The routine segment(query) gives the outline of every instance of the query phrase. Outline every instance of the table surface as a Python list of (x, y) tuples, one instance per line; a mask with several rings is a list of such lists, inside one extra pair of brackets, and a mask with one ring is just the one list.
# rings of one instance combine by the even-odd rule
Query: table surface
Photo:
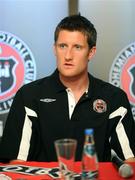
[[(3, 174), (6, 175), (12, 178), (12, 180), (43, 180), (56, 179), (60, 179), (58, 178), (54, 178), (44, 173), (47, 172), (51, 172), (51, 174), (56, 174), (59, 172), (58, 169), (58, 163), (56, 162), (49, 162), (51, 163), (45, 162), (23, 162), (19, 163), (5, 164), (0, 164), (0, 178), (2, 173)], [(121, 180), (125, 178), (120, 177), (117, 170), (113, 164), (109, 162), (100, 162), (99, 165), (99, 176), (98, 180)], [(77, 173), (81, 172), (81, 162), (75, 162), (75, 172)], [(129, 180), (135, 180), (135, 174), (131, 177), (127, 179)], [(133, 168), (135, 173), (135, 164), (135, 163), (131, 163), (130, 164)]]

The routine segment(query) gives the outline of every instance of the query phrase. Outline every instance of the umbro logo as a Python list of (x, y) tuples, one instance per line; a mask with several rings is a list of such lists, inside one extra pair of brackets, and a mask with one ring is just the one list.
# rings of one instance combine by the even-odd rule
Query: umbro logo
[(44, 98), (46, 99), (40, 99), (41, 102), (50, 103), (56, 101), (56, 99), (48, 98)]

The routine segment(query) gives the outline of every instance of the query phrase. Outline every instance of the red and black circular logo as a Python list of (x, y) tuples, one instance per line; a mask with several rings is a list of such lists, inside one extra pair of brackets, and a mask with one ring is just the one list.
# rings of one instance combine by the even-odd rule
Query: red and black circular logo
[(0, 31), (0, 114), (8, 112), (11, 106), (13, 99), (14, 96), (17, 91), (22, 85), (30, 82), (36, 79), (36, 66), (34, 58), (30, 50), (26, 44), (19, 38), (12, 34), (7, 32)]
[(135, 120), (135, 42), (134, 42), (130, 44), (125, 48), (121, 51), (115, 59), (113, 63), (111, 68), (110, 73), (109, 82), (118, 87), (120, 87), (126, 92), (131, 105), (132, 111)]
[(106, 102), (101, 99), (96, 99), (93, 104), (93, 110), (99, 113), (102, 113), (107, 111), (107, 106)]

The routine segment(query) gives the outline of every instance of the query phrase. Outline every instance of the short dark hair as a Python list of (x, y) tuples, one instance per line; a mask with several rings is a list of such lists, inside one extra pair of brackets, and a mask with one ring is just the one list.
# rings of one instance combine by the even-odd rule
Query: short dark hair
[(96, 30), (93, 24), (86, 18), (80, 15), (73, 15), (66, 17), (60, 21), (60, 22), (57, 26), (55, 30), (54, 37), (54, 41), (56, 42), (58, 38), (59, 34), (60, 31), (63, 30), (74, 31), (78, 31), (84, 33), (87, 37), (87, 41), (90, 49), (94, 46), (96, 46), (97, 34)]

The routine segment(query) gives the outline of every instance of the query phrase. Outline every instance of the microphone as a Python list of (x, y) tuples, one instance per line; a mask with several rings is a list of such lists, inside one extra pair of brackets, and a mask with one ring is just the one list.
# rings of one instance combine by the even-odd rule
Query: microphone
[(124, 163), (124, 161), (120, 159), (114, 151), (115, 150), (111, 150), (111, 159), (112, 163), (116, 166), (114, 167), (117, 167), (118, 171), (120, 176), (124, 178), (128, 178), (132, 176), (134, 174), (132, 166), (126, 163)]

